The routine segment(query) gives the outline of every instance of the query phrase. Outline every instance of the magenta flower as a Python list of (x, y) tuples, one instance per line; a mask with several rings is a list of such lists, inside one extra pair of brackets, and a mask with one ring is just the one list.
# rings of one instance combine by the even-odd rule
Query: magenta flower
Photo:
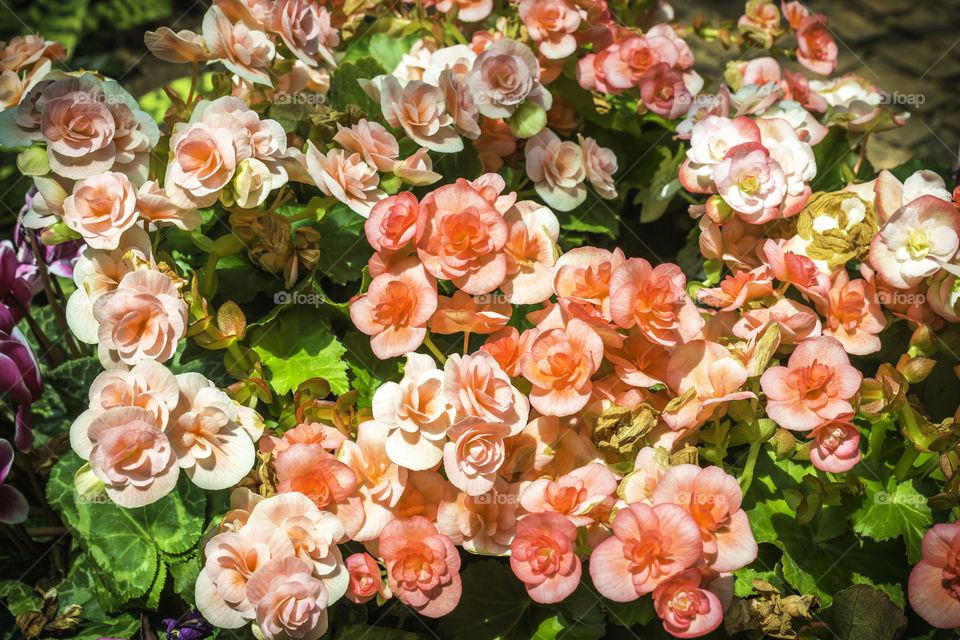
[(30, 413), (30, 404), (39, 398), (43, 390), (38, 361), (24, 335), (16, 326), (13, 314), (4, 307), (0, 307), (0, 395), (18, 405), (15, 430), (14, 442), (20, 451), (28, 451), (32, 448), (33, 436), (29, 425)]
[(14, 456), (14, 449), (6, 439), (0, 439), (0, 522), (7, 524), (19, 524), (26, 519), (28, 512), (28, 503), (22, 494), (15, 488), (4, 483), (13, 462)]

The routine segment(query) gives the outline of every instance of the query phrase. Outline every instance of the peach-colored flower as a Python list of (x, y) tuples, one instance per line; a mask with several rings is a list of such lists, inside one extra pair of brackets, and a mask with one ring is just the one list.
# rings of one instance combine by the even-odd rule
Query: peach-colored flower
[(612, 272), (625, 261), (624, 253), (618, 248), (611, 252), (607, 250), (594, 247), (578, 247), (565, 253), (558, 258), (555, 269), (554, 290), (559, 298), (568, 298), (578, 302), (593, 305), (605, 319), (610, 320), (609, 284)]
[(398, 162), (399, 152), (399, 146), (393, 135), (377, 122), (372, 122), (362, 119), (350, 128), (346, 128), (337, 123), (337, 133), (333, 139), (348, 151), (361, 154), (365, 163), (370, 166), (375, 166), (379, 171), (390, 172), (394, 170)]
[(144, 40), (147, 47), (154, 56), (161, 60), (179, 64), (206, 61), (209, 56), (203, 37), (190, 30), (172, 31), (169, 27), (163, 26), (155, 31), (147, 31), (144, 36)]
[(467, 138), (474, 140), (480, 136), (481, 132), (478, 122), (479, 113), (474, 97), (463, 83), (461, 77), (457, 75), (453, 69), (445, 69), (439, 74), (438, 85), (443, 94), (445, 109), (452, 119), (452, 123), (457, 132)]
[(465, 77), (465, 83), (474, 95), (480, 114), (488, 118), (509, 118), (518, 106), (528, 99), (548, 110), (552, 104), (552, 96), (540, 83), (540, 69), (536, 58), (527, 46), (508, 38), (501, 38), (489, 45), (476, 59), (472, 69)]
[(504, 220), (509, 226), (509, 234), (504, 250), (507, 260), (507, 276), (501, 287), (509, 304), (534, 304), (545, 301), (552, 294), (556, 256), (555, 246), (559, 235), (559, 221), (550, 209), (535, 202), (526, 200), (517, 202), (504, 214)]
[(400, 600), (421, 614), (430, 617), (441, 617), (454, 609), (459, 601), (462, 591), (461, 580), (459, 575), (460, 558), (456, 548), (447, 536), (440, 534), (430, 521), (420, 515), (409, 519), (393, 520), (384, 527), (379, 543), (379, 549), (386, 565), (389, 588)]
[(441, 533), (448, 536), (453, 543), (472, 553), (488, 555), (502, 555), (507, 553), (516, 530), (517, 513), (516, 486), (507, 484), (503, 479), (497, 479), (490, 491), (476, 496), (472, 496), (447, 483), (436, 516), (437, 526)]
[(451, 297), (439, 296), (437, 310), (431, 319), (428, 326), (433, 333), (444, 334), (451, 334), (463, 332), (474, 334), (488, 334), (496, 332), (503, 328), (510, 319), (513, 309), (511, 305), (498, 296), (485, 295), (474, 297), (458, 289)]
[(751, 269), (761, 265), (756, 251), (760, 246), (760, 241), (764, 236), (763, 226), (750, 224), (738, 217), (733, 217), (720, 226), (705, 215), (700, 218), (699, 224), (701, 231), (699, 241), (700, 252), (706, 259), (722, 261), (732, 272)]
[(428, 68), (424, 71), (422, 79), (423, 81), (436, 86), (441, 86), (441, 77), (445, 71), (450, 71), (455, 79), (461, 82), (472, 67), (477, 55), (469, 46), (460, 44), (435, 50), (430, 56)]
[(463, 149), (463, 141), (453, 127), (453, 118), (445, 109), (443, 91), (437, 87), (418, 80), (412, 80), (402, 87), (396, 77), (389, 75), (384, 78), (380, 99), (383, 116), (389, 125), (395, 128), (402, 128), (409, 138), (418, 144), (431, 150), (443, 153), (454, 153)]
[(574, 414), (585, 406), (591, 395), (591, 377), (600, 366), (603, 356), (603, 343), (599, 335), (584, 321), (572, 318), (564, 328), (551, 329), (540, 332), (534, 340), (528, 353), (523, 354), (521, 361), (522, 375), (534, 385), (529, 396), (531, 405), (545, 415), (565, 416)]
[(64, 200), (64, 223), (82, 236), (88, 245), (97, 249), (117, 249), (122, 233), (137, 222), (137, 202), (136, 193), (133, 186), (125, 174), (109, 171), (79, 181), (74, 185), (73, 193)]
[(483, 21), (490, 14), (493, 8), (493, 0), (437, 0), (436, 5), (436, 9), (441, 12), (446, 12), (451, 10), (454, 6), (458, 7), (457, 19), (467, 23)]
[(349, 573), (350, 579), (346, 597), (354, 603), (362, 604), (371, 600), (377, 595), (384, 599), (392, 596), (383, 581), (380, 568), (375, 559), (367, 553), (355, 553), (345, 558), (345, 565)]
[(347, 437), (335, 427), (314, 422), (312, 423), (302, 423), (284, 432), (281, 438), (270, 435), (264, 435), (259, 442), (260, 452), (265, 453), (273, 453), (277, 455), (294, 445), (298, 443), (319, 444), (327, 451), (335, 451)]
[(451, 280), (460, 289), (471, 294), (483, 294), (495, 290), (503, 281), (506, 274), (506, 258), (502, 251), (508, 236), (508, 228), (501, 214), (474, 188), (465, 180), (459, 178), (456, 183), (442, 186), (422, 199), (417, 229), (417, 251), (425, 269), (434, 277)]
[(436, 44), (423, 38), (419, 38), (412, 44), (408, 53), (404, 53), (400, 62), (390, 74), (405, 81), (422, 80), (425, 71), (430, 65), (432, 57), (432, 53), (437, 49)]
[(307, 65), (316, 66), (318, 56), (331, 65), (337, 64), (331, 50), (339, 44), (339, 35), (331, 26), (331, 16), (326, 7), (301, 0), (279, 0), (273, 5), (271, 29), (280, 35), (284, 42), (295, 56)]
[(162, 363), (172, 357), (179, 341), (185, 335), (187, 320), (187, 309), (172, 281), (165, 274), (147, 269), (141, 269), (124, 275), (116, 289), (99, 296), (93, 304), (93, 314), (99, 325), (98, 335), (100, 361), (107, 367), (115, 367), (121, 364), (134, 365), (143, 360), (152, 359)]
[(686, 153), (686, 158), (679, 170), (679, 178), (685, 189), (697, 193), (710, 193), (714, 191), (713, 168), (722, 161), (730, 149), (744, 143), (761, 141), (761, 133), (756, 122), (743, 115), (733, 119), (715, 115), (708, 115), (697, 122), (692, 128), (690, 138), (690, 148)]
[(93, 418), (86, 432), (86, 438), (89, 442), (89, 459), (91, 471), (104, 483), (107, 495), (117, 504), (126, 508), (140, 507), (156, 501), (171, 491), (176, 484), (179, 473), (176, 457), (169, 441), (162, 431), (156, 426), (154, 414), (143, 408), (132, 406), (124, 406), (107, 410)]
[(797, 42), (798, 40), (797, 58), (801, 65), (814, 72), (823, 75), (831, 75), (836, 67), (838, 52), (838, 47), (826, 26), (828, 21), (826, 16), (818, 14), (805, 17), (796, 28)]
[(790, 28), (795, 29), (799, 28), (805, 18), (810, 15), (810, 10), (806, 7), (804, 3), (798, 0), (781, 0), (781, 10), (784, 17), (788, 21)]
[(521, 0), (517, 8), (520, 17), (523, 21), (531, 38), (537, 45), (540, 52), (549, 59), (561, 59), (566, 58), (575, 52), (577, 44), (574, 34), (580, 25), (581, 17), (577, 8), (565, 0)]
[(617, 477), (603, 464), (594, 462), (578, 468), (554, 480), (547, 478), (540, 478), (527, 485), (520, 494), (520, 504), (527, 511), (532, 513), (555, 512), (561, 514), (577, 526), (586, 526), (594, 522), (594, 511), (617, 491)]
[(218, 6), (214, 5), (209, 8), (204, 16), (202, 29), (203, 37), (211, 59), (222, 62), (227, 69), (249, 82), (272, 86), (269, 74), (264, 69), (275, 56), (275, 47), (265, 32), (251, 27), (246, 21), (232, 22)]
[(767, 239), (763, 246), (763, 251), (774, 278), (782, 282), (796, 286), (799, 290), (815, 299), (822, 300), (830, 288), (830, 281), (829, 276), (819, 270), (814, 262), (805, 255), (787, 251), (773, 239)]
[(703, 288), (698, 290), (696, 296), (701, 303), (718, 308), (722, 311), (731, 311), (739, 308), (749, 301), (759, 299), (773, 295), (772, 276), (769, 268), (764, 266), (748, 271), (739, 271), (724, 278), (719, 287), (713, 288)]
[(521, 434), (508, 439), (508, 458), (500, 474), (531, 482), (538, 479), (545, 474), (557, 475), (570, 473), (599, 459), (599, 454), (588, 436), (578, 432), (577, 428), (584, 425), (578, 418), (565, 418), (562, 424), (556, 416), (540, 416), (530, 421)]
[(432, 184), (440, 180), (442, 176), (433, 170), (433, 163), (425, 147), (422, 147), (413, 154), (402, 161), (394, 170), (395, 175), (407, 183), (416, 186), (423, 186)]
[(583, 148), (573, 141), (561, 141), (559, 137), (548, 128), (544, 128), (539, 133), (528, 139), (525, 149), (526, 171), (529, 178), (533, 181), (537, 194), (550, 206), (561, 211), (569, 211), (581, 204), (586, 196), (586, 187), (583, 181), (586, 177), (586, 166)]
[(652, 66), (644, 72), (639, 81), (640, 92), (643, 106), (666, 119), (675, 119), (685, 114), (691, 102), (690, 91), (687, 86), (682, 75), (664, 63), (660, 62)]
[(578, 138), (584, 157), (586, 177), (600, 196), (606, 199), (613, 199), (617, 197), (617, 193), (612, 176), (617, 171), (618, 165), (616, 156), (610, 149), (599, 146), (593, 138), (583, 136), (578, 134)]
[(652, 341), (668, 346), (672, 346), (692, 339), (701, 329), (703, 322), (695, 305), (685, 291), (686, 279), (679, 267), (673, 264), (665, 263), (652, 267), (645, 259), (631, 258), (616, 268), (610, 276), (610, 310), (613, 321), (619, 326), (628, 329), (636, 325)]
[(511, 436), (519, 433), (527, 423), (529, 407), (526, 397), (512, 385), (510, 379), (491, 354), (484, 350), (465, 356), (454, 354), (448, 358), (444, 366), (443, 394), (453, 411), (453, 419), (455, 423), (465, 418), (475, 417), (487, 422), (503, 423), (509, 428)]
[(639, 596), (653, 591), (658, 585), (696, 563), (701, 557), (703, 550), (699, 526), (692, 516), (680, 506), (673, 504), (659, 504), (653, 507), (637, 502), (617, 511), (612, 523), (614, 535), (600, 543), (591, 553), (590, 572), (593, 583), (604, 597), (620, 602), (633, 601)]
[[(722, 161), (714, 167), (713, 177), (718, 193), (726, 205), (737, 215), (752, 224), (764, 223), (777, 217), (787, 191), (786, 176), (783, 169), (762, 144), (752, 142), (738, 145), (730, 149)], [(707, 214), (711, 214), (711, 201), (707, 202)], [(726, 220), (716, 220), (716, 216), (712, 216), (718, 223)]]
[(321, 510), (328, 511), (337, 517), (342, 525), (342, 541), (353, 537), (364, 524), (364, 512), (357, 490), (357, 479), (350, 467), (335, 458), (319, 443), (296, 443), (277, 454), (273, 464), (277, 479), (277, 489), (279, 493), (296, 492), (306, 497)]
[(445, 489), (450, 486), (440, 473), (430, 470), (412, 471), (408, 473), (406, 485), (400, 499), (394, 507), (393, 512), (397, 518), (407, 518), (420, 515), (432, 521), (437, 521), (438, 508), (443, 498)]
[(326, 631), (328, 622), (327, 615), (329, 595), (322, 581), (311, 575), (311, 566), (299, 558), (288, 557), (268, 561), (253, 574), (247, 583), (246, 594), (255, 610), (257, 625), (266, 640), (318, 640)]
[(508, 124), (502, 119), (485, 117), (480, 123), (481, 134), (474, 142), (483, 163), (485, 171), (495, 171), (504, 165), (503, 159), (514, 153), (517, 149), (516, 138), (510, 130)]
[(510, 546), (511, 552), (510, 565), (514, 573), (524, 584), (532, 600), (546, 604), (562, 601), (579, 586), (582, 570), (581, 562), (576, 553), (577, 527), (566, 518), (555, 512), (527, 514), (518, 520), (516, 535)]
[(217, 533), (234, 532), (238, 532), (249, 520), (249, 516), (255, 506), (265, 498), (247, 488), (237, 487), (232, 490), (230, 494), (230, 509), (222, 518), (217, 528)]
[(815, 428), (823, 422), (853, 411), (851, 400), (859, 389), (863, 375), (851, 365), (842, 344), (836, 338), (825, 336), (806, 340), (797, 347), (789, 359), (787, 366), (773, 367), (763, 373), (760, 382), (767, 399), (766, 413), (783, 428), (805, 431)]
[(668, 503), (682, 506), (694, 519), (700, 528), (705, 561), (713, 569), (719, 572), (732, 571), (748, 565), (756, 558), (758, 547), (751, 531), (747, 516), (741, 507), (742, 493), (737, 480), (718, 467), (701, 468), (691, 464), (682, 464), (669, 468), (657, 484), (653, 494), (654, 505)]
[(697, 568), (691, 568), (660, 584), (653, 592), (654, 607), (658, 615), (662, 620), (665, 630), (675, 637), (685, 638), (700, 637), (718, 628), (723, 620), (724, 607), (715, 593), (704, 586), (704, 572)]
[(438, 369), (430, 356), (414, 353), (408, 353), (403, 377), (399, 383), (386, 381), (374, 393), (372, 407), (374, 419), (388, 430), (385, 446), (386, 453), (392, 462), (412, 470), (424, 470), (434, 468), (442, 459), (446, 432), (452, 421), (452, 412), (444, 390), (444, 373)]
[(911, 571), (908, 583), (908, 596), (911, 607), (926, 621), (934, 627), (948, 629), (960, 626), (960, 522), (937, 524), (930, 528), (924, 536), (922, 543), (923, 558)]
[(481, 350), (489, 352), (508, 376), (513, 377), (521, 375), (521, 356), (528, 351), (539, 332), (535, 329), (525, 330), (522, 335), (515, 327), (504, 327), (504, 328), (490, 336), (486, 342), (481, 346)]
[(665, 448), (648, 446), (643, 448), (638, 452), (634, 462), (633, 470), (624, 477), (618, 489), (618, 494), (627, 504), (642, 503), (653, 506), (653, 493), (657, 485), (669, 467), (669, 453)]
[(0, 43), (0, 70), (4, 71), (9, 70), (18, 71), (43, 59), (47, 59), (51, 61), (60, 61), (67, 57), (67, 50), (61, 43), (45, 39), (38, 35), (32, 34), (27, 34), (13, 37), (8, 43)]
[(336, 198), (364, 217), (368, 217), (372, 206), (387, 196), (379, 187), (379, 176), (376, 169), (364, 162), (360, 153), (350, 153), (341, 149), (332, 149), (325, 154), (321, 153), (312, 142), (308, 140), (308, 148), (305, 153), (307, 168), (311, 178), (324, 194)]
[(370, 245), (376, 252), (397, 252), (411, 245), (415, 237), (417, 229), (416, 225), (419, 214), (419, 204), (415, 195), (407, 190), (392, 196), (389, 196), (378, 202), (372, 207), (369, 216), (364, 224), (365, 234)]
[(373, 279), (366, 294), (353, 299), (350, 304), (350, 317), (357, 328), (364, 333), (371, 336), (371, 348), (377, 357), (385, 359), (398, 356), (415, 350), (422, 342), (426, 334), (426, 324), (437, 308), (436, 282), (425, 272), (422, 265), (413, 257), (396, 263), (386, 272)]
[(392, 462), (386, 452), (386, 441), (389, 433), (387, 427), (373, 420), (361, 423), (358, 427), (356, 441), (347, 440), (342, 444), (337, 457), (351, 468), (355, 474), (359, 483), (358, 490), (362, 503), (365, 517), (363, 527), (352, 538), (361, 542), (374, 540), (381, 534), (381, 530), (394, 516), (392, 511), (399, 503), (407, 482), (408, 470)]
[(822, 332), (820, 317), (809, 307), (787, 298), (782, 298), (768, 308), (758, 308), (747, 311), (733, 326), (732, 331), (735, 336), (745, 340), (753, 339), (759, 336), (775, 321), (778, 325), (781, 345), (795, 345), (807, 339), (820, 336)]
[(810, 460), (817, 469), (834, 473), (849, 471), (860, 461), (861, 454), (859, 449), (860, 433), (856, 426), (852, 423), (852, 413), (825, 422), (806, 434), (811, 439)]
[(198, 211), (194, 209), (184, 209), (173, 203), (167, 196), (165, 190), (160, 187), (156, 181), (151, 180), (144, 183), (138, 188), (136, 196), (136, 205), (137, 211), (141, 217), (149, 222), (160, 224), (171, 224), (183, 230), (189, 231), (201, 225), (202, 219)]
[(874, 285), (863, 279), (850, 280), (849, 276), (845, 269), (840, 269), (834, 277), (831, 288), (826, 298), (826, 304), (820, 304), (819, 309), (826, 319), (823, 334), (837, 338), (849, 354), (866, 355), (880, 350), (881, 346), (880, 339), (877, 334), (887, 325)]
[(619, 379), (626, 384), (637, 387), (649, 387), (659, 384), (665, 384), (667, 377), (667, 366), (670, 356), (669, 350), (662, 345), (649, 341), (640, 329), (635, 327), (630, 330), (629, 335), (620, 348), (608, 348), (606, 355), (607, 359), (614, 365), (614, 370)]
[(510, 427), (502, 422), (488, 422), (481, 418), (467, 417), (454, 424), (448, 431), (449, 440), (444, 446), (443, 456), (445, 473), (452, 484), (469, 495), (480, 495), (492, 490), (497, 478), (497, 472), (506, 459), (504, 440), (511, 432)]

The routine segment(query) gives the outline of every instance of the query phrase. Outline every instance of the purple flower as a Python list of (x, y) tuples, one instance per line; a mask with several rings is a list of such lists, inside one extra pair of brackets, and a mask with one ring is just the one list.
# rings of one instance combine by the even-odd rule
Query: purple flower
[(16, 489), (4, 483), (12, 465), (14, 457), (14, 449), (6, 439), (0, 439), (0, 522), (8, 524), (19, 524), (27, 518), (28, 512), (28, 503), (22, 494)]
[(18, 276), (19, 261), (13, 244), (5, 240), (0, 243), (0, 302), (8, 311), (13, 318), (15, 322), (22, 318), (22, 309), (29, 309), (31, 299), (33, 294), (28, 283)]
[(200, 640), (210, 637), (213, 632), (213, 628), (203, 617), (198, 611), (192, 611), (182, 616), (179, 620), (171, 619), (164, 619), (162, 623), (166, 626), (167, 632), (166, 636), (167, 640)]
[(30, 239), (31, 235), (36, 242), (41, 254), (40, 258), (52, 275), (72, 279), (74, 266), (85, 245), (82, 239), (73, 240), (50, 246), (42, 244), (39, 231), (25, 227), (22, 223), (23, 216), (30, 210), (33, 198), (37, 192), (35, 188), (31, 188), (26, 197), (26, 203), (20, 212), (14, 232), (14, 240), (18, 262), (17, 277), (29, 287), (32, 295), (36, 295), (42, 288), (42, 282), (39, 275), (37, 257), (34, 253)]
[(0, 395), (18, 406), (16, 421), (14, 442), (19, 450), (27, 452), (32, 448), (33, 436), (30, 426), (30, 404), (40, 398), (43, 388), (38, 361), (24, 335), (15, 325), (15, 317), (5, 308), (0, 306)]

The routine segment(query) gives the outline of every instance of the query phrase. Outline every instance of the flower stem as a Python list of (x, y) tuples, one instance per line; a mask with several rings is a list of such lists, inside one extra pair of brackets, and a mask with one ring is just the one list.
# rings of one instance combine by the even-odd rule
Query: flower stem
[(84, 356), (75, 342), (66, 320), (63, 310), (57, 300), (46, 265), (39, 248), (35, 235), (29, 232), (27, 236), (36, 259), (39, 273), (42, 281), (47, 299), (53, 313), (56, 322), (67, 344), (69, 350), (76, 359)]
[(432, 353), (440, 362), (441, 365), (445, 364), (446, 358), (436, 345), (433, 342), (428, 331), (424, 338), (424, 343)]
[(913, 464), (921, 452), (909, 442), (906, 449), (896, 464), (894, 471), (895, 478), (897, 483), (903, 482), (913, 468)]
[(742, 492), (746, 493), (752, 483), (756, 463), (762, 443), (758, 440), (751, 443), (747, 459), (739, 480)]

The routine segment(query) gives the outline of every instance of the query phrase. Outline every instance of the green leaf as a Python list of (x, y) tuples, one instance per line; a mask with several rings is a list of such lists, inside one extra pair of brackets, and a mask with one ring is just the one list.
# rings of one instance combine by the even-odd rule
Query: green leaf
[(0, 582), (0, 599), (4, 600), (7, 607), (12, 615), (17, 616), (30, 611), (35, 611), (39, 610), (42, 602), (40, 598), (33, 589), (26, 584), (17, 580), (5, 579)]
[(341, 63), (352, 62), (364, 56), (371, 56), (381, 63), (388, 70), (394, 70), (405, 54), (409, 52), (413, 44), (419, 37), (415, 34), (399, 37), (382, 33), (374, 33), (373, 35), (363, 38), (356, 38), (349, 43), (346, 53)]
[(902, 611), (882, 592), (865, 585), (854, 585), (837, 593), (832, 606), (821, 614), (822, 619), (830, 626), (834, 638), (838, 640), (893, 640), (906, 625), (907, 620)]
[(439, 627), (441, 635), (452, 640), (474, 640), (478, 638), (502, 638), (515, 627), (530, 603), (526, 590), (504, 562), (496, 560), (483, 560), (469, 565), (462, 573), (463, 594), (457, 607), (454, 611), (440, 619)]
[(199, 551), (197, 553), (190, 555), (188, 559), (168, 566), (170, 573), (173, 578), (173, 585), (174, 591), (190, 604), (195, 604), (195, 583), (201, 569), (200, 556)]
[(72, 640), (103, 640), (103, 638), (138, 638), (141, 630), (141, 619), (133, 615), (125, 613), (110, 620), (82, 626), (77, 635), (71, 636)]
[(561, 621), (565, 628), (563, 637), (572, 640), (592, 640), (603, 637), (606, 625), (604, 610), (601, 597), (591, 588), (587, 586), (587, 579), (585, 575), (577, 588), (572, 594), (556, 605), (560, 612)]
[(644, 596), (632, 601), (624, 603), (611, 601), (605, 599), (603, 603), (608, 613), (608, 620), (615, 625), (630, 627), (637, 625), (644, 625), (653, 620), (656, 614), (651, 597)]
[(564, 633), (565, 627), (558, 614), (547, 618), (541, 622), (531, 640), (555, 640)]
[(399, 358), (381, 360), (374, 355), (371, 349), (369, 336), (352, 330), (344, 336), (344, 345), (348, 351), (343, 358), (348, 364), (352, 373), (351, 388), (359, 391), (358, 406), (363, 407), (370, 407), (374, 392), (384, 381), (399, 380), (400, 376), (401, 362)]
[(363, 275), (363, 270), (373, 252), (366, 239), (364, 232), (365, 219), (340, 202), (328, 210), (322, 222), (314, 226), (322, 234), (318, 244), (319, 253), (317, 272), (322, 273), (338, 284), (359, 281)]
[(674, 151), (669, 145), (659, 145), (654, 149), (660, 158), (658, 162), (651, 157), (651, 162), (657, 162), (657, 168), (651, 181), (638, 192), (636, 200), (641, 206), (640, 222), (645, 223), (652, 222), (663, 215), (674, 196), (679, 192), (682, 186), (677, 176), (679, 168), (685, 158), (685, 151), (683, 147), (678, 148)]
[(327, 381), (335, 394), (344, 394), (349, 388), (346, 372), (348, 365), (341, 359), (346, 350), (335, 337), (326, 323), (312, 307), (299, 305), (283, 311), (267, 327), (258, 326), (251, 329), (250, 342), (251, 346), (261, 359), (268, 372), (268, 381), (276, 392), (281, 395), (294, 390), (304, 381), (311, 378), (321, 378)]
[(167, 580), (167, 566), (161, 563), (158, 570), (155, 580), (147, 595), (146, 606), (149, 609), (154, 611), (158, 610), (160, 598)]
[(922, 538), (933, 522), (931, 509), (927, 505), (927, 498), (914, 488), (913, 479), (899, 482), (891, 475), (885, 488), (874, 482), (866, 482), (866, 493), (862, 505), (852, 516), (855, 531), (879, 541), (883, 541), (902, 536), (906, 542), (909, 562), (913, 564), (922, 559)]
[(459, 178), (463, 178), (472, 181), (484, 173), (482, 160), (476, 147), (472, 144), (466, 143), (462, 151), (456, 153), (444, 154), (434, 154), (434, 171), (444, 176), (445, 180), (452, 182)]
[(104, 588), (98, 576), (101, 569), (92, 561), (87, 553), (82, 552), (74, 557), (65, 581), (58, 588), (61, 610), (69, 604), (76, 604), (83, 607), (83, 618), (90, 621), (103, 622), (113, 619), (104, 609), (100, 601), (99, 594)]
[(375, 119), (380, 113), (380, 106), (376, 103), (359, 87), (358, 79), (370, 79), (388, 72), (376, 58), (369, 56), (364, 56), (338, 66), (335, 73), (331, 74), (331, 80), (328, 98), (331, 107), (339, 111), (344, 111), (349, 104), (359, 105), (370, 119)]

